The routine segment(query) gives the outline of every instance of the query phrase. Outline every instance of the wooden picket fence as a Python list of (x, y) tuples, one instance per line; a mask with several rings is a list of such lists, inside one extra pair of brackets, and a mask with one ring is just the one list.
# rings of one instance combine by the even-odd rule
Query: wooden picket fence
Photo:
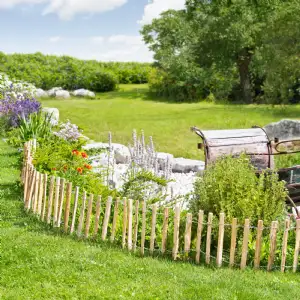
[[(263, 221), (258, 221), (257, 227), (251, 226), (249, 219), (244, 220), (243, 224), (239, 224), (235, 217), (230, 224), (225, 224), (225, 216), (223, 212), (219, 215), (217, 227), (217, 249), (212, 249), (213, 214), (209, 213), (206, 220), (203, 210), (199, 211), (196, 222), (191, 213), (185, 214), (183, 221), (180, 208), (159, 207), (155, 204), (147, 207), (146, 201), (134, 201), (126, 198), (113, 200), (110, 196), (103, 204), (101, 196), (88, 195), (84, 190), (80, 195), (80, 188), (76, 186), (74, 190), (71, 182), (65, 182), (65, 179), (52, 176), (48, 178), (47, 174), (41, 174), (34, 167), (32, 163), (32, 151), (36, 147), (33, 140), (24, 144), (24, 162), (22, 172), (22, 180), (24, 187), (24, 205), (26, 211), (34, 213), (40, 220), (57, 228), (63, 227), (63, 231), (67, 234), (75, 234), (79, 237), (87, 238), (100, 236), (103, 241), (107, 241), (110, 232), (109, 241), (115, 242), (117, 231), (121, 233), (120, 239), (123, 248), (145, 255), (145, 251), (151, 255), (158, 253), (162, 255), (169, 255), (174, 260), (183, 259), (198, 264), (203, 262), (208, 265), (214, 262), (217, 267), (224, 266), (246, 268), (249, 248), (249, 241), (251, 228), (255, 233), (255, 254), (254, 259), (249, 266), (260, 269), (261, 251), (264, 230), (269, 229), (270, 245), (266, 270), (270, 271), (276, 269), (274, 262), (276, 255), (280, 251), (281, 262), (279, 268), (282, 272), (290, 268), (296, 273), (299, 262), (300, 236), (300, 220), (296, 219), (296, 226), (292, 227), (288, 217), (282, 225), (284, 230), (280, 233), (278, 221), (273, 221), (270, 228), (264, 227)], [(288, 239), (290, 230), (295, 230), (295, 244), (292, 266), (286, 266)], [(237, 262), (237, 240), (239, 227), (243, 231), (240, 255)], [(224, 248), (224, 230), (230, 230), (230, 250)], [(160, 231), (161, 240), (157, 242), (157, 217), (160, 213), (162, 217), (162, 225)], [(173, 236), (172, 247), (167, 245), (168, 234)], [(193, 243), (196, 249), (192, 249), (192, 229), (197, 230)], [(282, 233), (282, 245), (277, 245), (277, 235)], [(146, 234), (146, 229), (150, 230), (150, 238)], [(223, 257), (226, 249), (227, 260)], [(205, 251), (200, 249), (205, 243)], [(102, 213), (102, 204), (106, 205)], [(172, 232), (168, 229), (172, 223)], [(146, 248), (146, 237), (149, 248)], [(184, 223), (184, 229), (180, 231)], [(103, 217), (100, 221), (101, 212)], [(214, 250), (215, 256), (211, 255)], [(93, 219), (93, 229), (91, 226)]]

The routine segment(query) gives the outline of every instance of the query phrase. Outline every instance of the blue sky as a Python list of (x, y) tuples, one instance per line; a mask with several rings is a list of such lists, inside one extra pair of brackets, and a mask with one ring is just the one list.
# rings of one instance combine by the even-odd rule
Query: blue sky
[(152, 61), (152, 55), (144, 44), (139, 34), (142, 25), (150, 22), (153, 18), (158, 17), (161, 12), (168, 9), (182, 9), (186, 0), (60, 0), (0, 0), (0, 51), (7, 53), (33, 53), (39, 51), (43, 53), (61, 55), (65, 54), (85, 59), (95, 59), (105, 61)]

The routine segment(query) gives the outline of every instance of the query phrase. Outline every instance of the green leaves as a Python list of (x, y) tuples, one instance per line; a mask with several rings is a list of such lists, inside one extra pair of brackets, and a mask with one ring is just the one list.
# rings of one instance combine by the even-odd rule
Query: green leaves
[(255, 225), (259, 219), (268, 224), (284, 214), (285, 206), (286, 191), (284, 182), (279, 181), (278, 174), (268, 171), (263, 172), (259, 176), (255, 174), (255, 171), (247, 156), (243, 155), (239, 158), (227, 157), (223, 157), (214, 164), (210, 165), (204, 174), (204, 177), (199, 179), (195, 184), (195, 189), (193, 198), (190, 205), (193, 211), (196, 212), (200, 209), (204, 209), (207, 212), (213, 212), (216, 216), (221, 212), (225, 213), (226, 217), (230, 220), (236, 216), (241, 221), (249, 217)]

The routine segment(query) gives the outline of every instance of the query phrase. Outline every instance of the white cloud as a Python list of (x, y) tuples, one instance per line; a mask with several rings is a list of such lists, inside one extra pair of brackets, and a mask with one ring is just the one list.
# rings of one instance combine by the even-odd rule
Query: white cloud
[(74, 15), (78, 14), (89, 13), (99, 13), (115, 9), (125, 4), (128, 0), (49, 0), (49, 5), (45, 9), (43, 13), (44, 15), (52, 13), (56, 13), (61, 19), (66, 20), (71, 19)]
[(185, 6), (185, 0), (153, 0), (153, 1), (145, 6), (144, 10), (144, 14), (142, 18), (139, 22), (139, 23), (143, 25), (151, 23), (151, 22), (154, 18), (158, 18), (162, 12), (170, 9), (179, 10), (184, 8)]
[(114, 36), (110, 36), (108, 40), (109, 43), (117, 43), (129, 45), (142, 45), (144, 44), (141, 36), (137, 35), (138, 36), (124, 35), (112, 35)]
[(24, 4), (37, 4), (49, 1), (47, 0), (0, 0), (0, 9), (7, 9), (12, 8), (17, 5)]
[(100, 36), (93, 36), (95, 37), (91, 37), (90, 40), (91, 42), (95, 44), (99, 44), (103, 43), (104, 39), (104, 37)]
[(0, 0), (0, 9), (7, 9), (12, 8), (18, 5), (24, 5), (29, 4), (33, 5), (36, 4), (45, 3), (46, 6), (43, 12), (43, 15), (54, 13), (58, 15), (61, 19), (66, 20), (71, 19), (74, 15), (79, 14), (99, 13), (115, 9), (125, 4), (129, 0)]
[(50, 37), (49, 40), (49, 42), (54, 43), (56, 43), (62, 40), (63, 39), (59, 36), (53, 36), (55, 37)]

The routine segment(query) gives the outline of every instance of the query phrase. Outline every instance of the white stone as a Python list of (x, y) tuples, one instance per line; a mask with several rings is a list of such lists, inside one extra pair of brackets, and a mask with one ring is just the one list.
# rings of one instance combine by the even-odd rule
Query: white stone
[(158, 152), (157, 155), (158, 162), (160, 169), (164, 169), (166, 163), (169, 158), (170, 163), (173, 163), (174, 156), (173, 155), (168, 153)]
[(38, 98), (48, 97), (48, 93), (42, 89), (37, 89), (35, 92), (35, 96)]
[(73, 96), (78, 97), (82, 97), (95, 98), (96, 96), (94, 92), (84, 89), (79, 89), (72, 92), (72, 94)]
[[(112, 150), (114, 154), (115, 160), (117, 164), (125, 164), (129, 162), (130, 158), (130, 153), (129, 148), (121, 144), (113, 143), (112, 144)], [(83, 147), (86, 151), (87, 150), (94, 148), (99, 149), (104, 149), (109, 150), (109, 144), (107, 143), (91, 143), (86, 145)]]
[(60, 87), (55, 87), (47, 91), (48, 96), (51, 97), (55, 97), (56, 96), (56, 92), (59, 91), (64, 90)]
[(115, 158), (117, 164), (124, 164), (129, 163), (130, 159), (130, 153), (129, 148), (121, 144), (119, 144), (113, 143), (112, 146), (114, 152)]
[(97, 149), (104, 149), (108, 150), (109, 148), (109, 144), (107, 143), (103, 143), (100, 142), (96, 143), (90, 143), (84, 146), (83, 147), (84, 150), (89, 150), (94, 148)]
[(90, 160), (92, 160), (91, 166), (92, 164), (93, 168), (96, 168), (107, 167), (108, 165), (112, 165), (112, 164), (114, 161), (114, 155), (113, 151), (109, 156), (109, 152), (107, 151), (101, 153), (100, 154), (95, 156), (89, 157)]
[(201, 172), (203, 171), (205, 167), (205, 163), (203, 161), (187, 159), (183, 158), (174, 158), (173, 160), (173, 164), (172, 171), (176, 173), (182, 173), (197, 172)]
[(70, 93), (68, 91), (64, 90), (58, 90), (60, 91), (56, 91), (55, 96), (55, 98), (68, 99), (70, 98)]
[(51, 123), (54, 127), (55, 126), (58, 124), (59, 120), (59, 110), (56, 108), (48, 108), (46, 107), (41, 110), (46, 114), (51, 116)]

